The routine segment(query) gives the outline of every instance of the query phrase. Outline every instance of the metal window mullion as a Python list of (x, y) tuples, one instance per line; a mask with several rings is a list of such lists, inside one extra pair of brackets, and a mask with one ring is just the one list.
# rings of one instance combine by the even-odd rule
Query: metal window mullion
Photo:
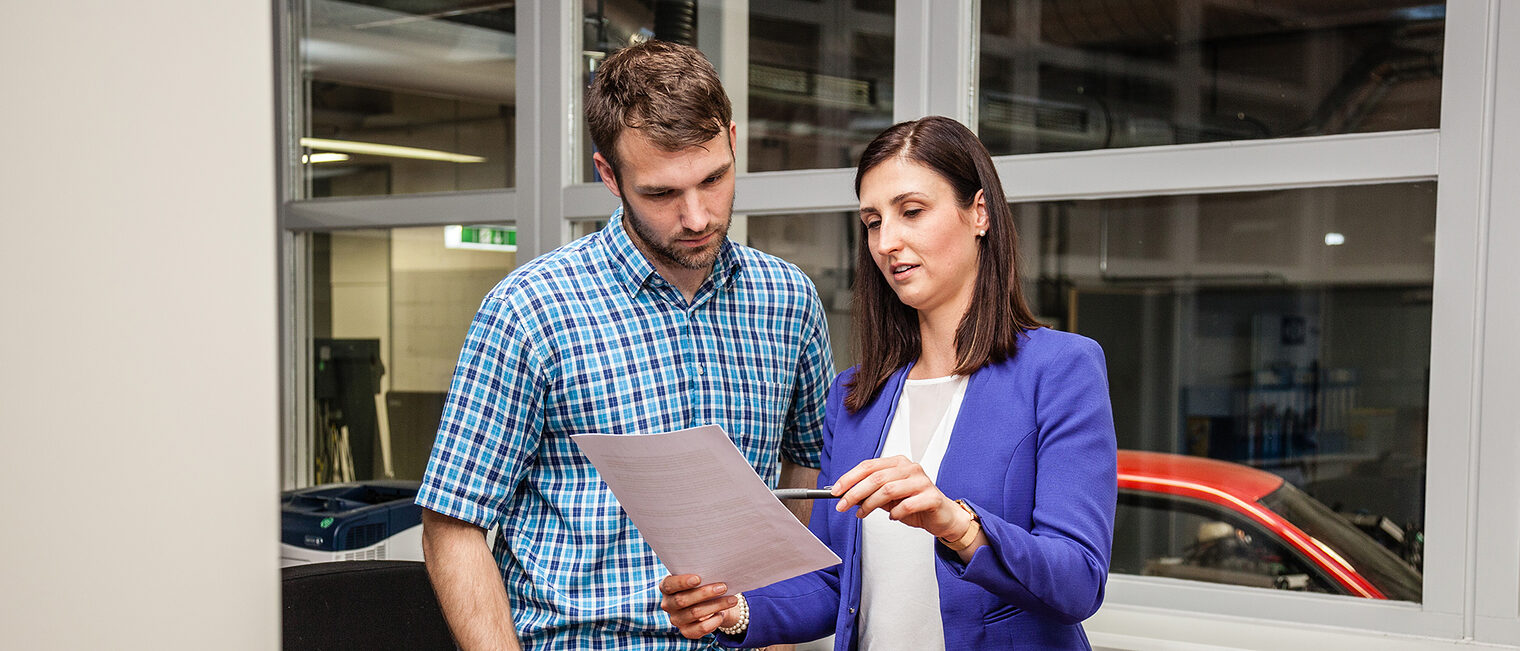
[(1520, 189), (1513, 181), (1520, 176), (1520, 126), (1506, 117), (1520, 114), (1520, 66), (1513, 52), (1520, 47), (1520, 12), (1499, 10), (1516, 8), (1506, 3), (1488, 2), (1463, 10), (1481, 12), (1487, 21), (1486, 38), (1469, 39), (1484, 42), (1485, 69), (1482, 87), (1466, 89), (1482, 101), (1464, 116), (1443, 114), (1443, 128), (1459, 120), (1471, 120), (1468, 130), (1455, 134), (1483, 144), (1484, 150), (1454, 152), (1453, 166), (1477, 176), (1463, 181), (1476, 188), (1474, 205), (1453, 206), (1458, 210), (1475, 210), (1479, 254), (1473, 262), (1478, 273), (1474, 327), (1478, 341), (1473, 350), (1475, 443), (1468, 457), (1474, 464), (1475, 483), (1469, 486), (1468, 496), (1473, 502), (1469, 572), (1474, 583), (1471, 634), (1480, 641), (1513, 644), (1520, 643), (1520, 510), (1520, 484), (1513, 469), (1520, 450), (1515, 434), (1520, 409), (1513, 397), (1520, 392), (1520, 342), (1513, 334), (1520, 325), (1520, 260), (1511, 251), (1520, 238)]
[(1477, 414), (1483, 364), (1481, 318), (1484, 289), (1480, 273), (1485, 207), (1480, 199), (1486, 181), (1483, 177), (1492, 122), (1491, 108), (1494, 59), (1491, 15), (1497, 11), (1497, 1), (1448, 3), (1442, 80), (1441, 133), (1430, 354), (1426, 472), (1424, 599), (1426, 609), (1459, 614), (1462, 624), (1459, 635), (1474, 635), (1475, 593), (1484, 570), (1477, 564), (1495, 561), (1476, 555), (1480, 439)]
[(733, 121), (738, 124), (736, 171), (740, 173), (747, 171), (749, 75), (749, 16), (751, 12), (749, 0), (698, 0), (698, 44), (714, 65), (730, 99)]
[[(1439, 137), (1434, 130), (1127, 149), (996, 157), (995, 161), (1010, 201), (1022, 202), (1245, 191), (1428, 180), (1435, 178)], [(857, 204), (853, 195), (853, 168), (752, 173), (739, 177), (734, 208), (736, 213), (767, 214), (853, 210)], [(615, 203), (598, 184), (581, 184), (565, 188), (565, 217), (570, 219), (600, 216)]]
[[(730, 99), (733, 121), (737, 126), (735, 149), (735, 173), (741, 176), (747, 171), (748, 146), (750, 130), (749, 111), (749, 22), (751, 11), (749, 0), (698, 0), (698, 45), (714, 65)], [(747, 216), (736, 210), (731, 216), (729, 237), (738, 242), (747, 243)]]
[(893, 118), (895, 123), (931, 115), (950, 116), (976, 131), (975, 108), (976, 63), (979, 56), (977, 45), (977, 0), (898, 0), (896, 4)]
[(853, 189), (855, 169), (850, 168), (839, 169), (787, 171), (752, 173), (738, 179), (734, 211), (750, 214), (772, 214), (830, 212), (843, 210), (854, 211), (859, 207)]
[(1291, 139), (1264, 140), (994, 157), (994, 161), (1010, 201), (1044, 201), (1226, 192), (1426, 180), (1435, 179), (1440, 138), (1435, 130), (1414, 131)]
[(275, 234), (278, 255), (277, 278), (280, 387), (280, 457), (282, 490), (304, 487), (313, 483), (312, 449), (313, 433), (309, 426), (311, 385), (308, 360), (310, 347), (309, 292), (305, 290), (310, 268), (304, 236), (287, 230), (291, 201), (298, 197), (298, 188), (304, 185), (296, 146), (295, 125), (305, 126), (308, 112), (304, 110), (306, 91), (297, 47), (304, 32), (304, 1), (286, 0), (272, 4), (274, 25), (274, 75), (277, 123), (275, 127), (275, 149), (278, 216)]
[(294, 202), (286, 207), (285, 228), (293, 230), (331, 230), (361, 228), (388, 228), (469, 223), (518, 223), (520, 252), (524, 239), (524, 227), (518, 209), (518, 198), (525, 190), (505, 189), (425, 194), (323, 199)]
[(521, 263), (561, 245), (568, 238), (569, 223), (561, 218), (564, 202), (563, 189), (569, 183), (579, 146), (578, 123), (573, 118), (579, 107), (579, 91), (581, 48), (581, 19), (579, 3), (568, 0), (517, 3), (519, 106), (517, 162), (518, 194), (516, 198), (518, 238), (518, 259)]
[(928, 114), (928, 84), (930, 60), (929, 51), (929, 0), (897, 0), (895, 7), (893, 93), (893, 122), (900, 122), (924, 116)]
[(282, 491), (305, 487), (314, 484), (313, 444), (315, 435), (311, 424), (311, 398), (313, 390), (310, 361), (310, 254), (307, 235), (283, 230), (277, 235), (281, 249), (280, 300), (278, 311), (280, 321), (281, 387), (281, 441)]
[(619, 206), (619, 200), (607, 190), (603, 184), (598, 182), (567, 185), (563, 191), (563, 200), (562, 213), (565, 220), (605, 219)]
[[(1104, 608), (1087, 628), (1094, 633), (1118, 633), (1105, 625), (1105, 610), (1118, 616), (1137, 609), (1146, 610), (1160, 608), (1178, 617), (1206, 621), (1216, 617), (1247, 618), (1242, 623), (1288, 622), (1296, 626), (1360, 629), (1376, 636), (1388, 634), (1456, 638), (1462, 633), (1459, 615), (1425, 611), (1417, 604), (1216, 584), (1201, 584), (1133, 575), (1113, 574), (1108, 578)], [(1155, 628), (1137, 628), (1121, 632), (1130, 635), (1167, 640), (1174, 643), (1205, 642), (1158, 622)], [(1207, 643), (1246, 648), (1260, 640), (1244, 625), (1238, 639), (1209, 639)]]

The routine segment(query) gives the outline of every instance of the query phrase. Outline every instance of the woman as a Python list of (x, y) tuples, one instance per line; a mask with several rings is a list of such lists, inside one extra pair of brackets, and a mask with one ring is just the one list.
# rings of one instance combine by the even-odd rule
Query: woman
[(722, 646), (755, 647), (835, 636), (836, 649), (1090, 649), (1080, 622), (1099, 608), (1107, 573), (1116, 498), (1115, 441), (1102, 351), (1091, 339), (1040, 327), (1025, 303), (1017, 272), (1015, 227), (990, 157), (975, 136), (953, 119), (931, 117), (895, 125), (877, 137), (862, 155), (856, 178), (862, 234), (855, 291), (855, 323), (861, 363), (837, 377), (828, 398), (820, 485), (831, 485), (835, 499), (816, 502), (809, 527), (844, 563), (733, 597), (722, 584), (703, 585), (696, 575), (670, 576), (661, 583), (662, 607), (685, 636), (693, 640), (717, 631)]

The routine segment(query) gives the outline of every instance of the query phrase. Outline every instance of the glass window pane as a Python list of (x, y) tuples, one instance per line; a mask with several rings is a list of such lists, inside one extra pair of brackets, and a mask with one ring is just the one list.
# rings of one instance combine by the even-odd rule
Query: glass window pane
[(747, 216), (748, 245), (797, 265), (813, 281), (825, 310), (836, 369), (843, 370), (855, 364), (858, 356), (852, 345), (852, 325), (850, 321), (858, 216), (854, 212)]
[[(636, 39), (656, 38), (695, 45), (717, 64), (723, 52), (733, 51), (719, 43), (703, 41), (700, 35), (720, 32), (712, 26), (725, 19), (723, 12), (748, 5), (749, 40), (747, 50), (748, 94), (730, 86), (727, 91), (737, 106), (747, 103), (748, 150), (745, 171), (852, 167), (866, 144), (891, 123), (894, 43), (894, 3), (890, 0), (751, 0), (747, 3), (723, 3), (719, 12), (700, 11), (695, 1), (633, 0), (585, 0), (585, 57), (582, 84), (588, 83), (596, 63)], [(592, 145), (579, 115), (585, 145), (578, 180), (597, 180), (589, 159)]]
[(1245, 3), (1175, 0), (1144, 2), (1093, 0), (989, 0), (982, 2), (978, 133), (994, 155), (1426, 128), (1438, 127), (1445, 5), (1421, 0), (1372, 0), (1350, 3), (1285, 0)]
[[(1114, 548), (1114, 571), (1283, 589), (1420, 601), (1435, 207), (1434, 182), (1206, 195), (1014, 204), (1025, 290), (1043, 322), (1092, 337), (1104, 347), (1123, 469), (1142, 451), (1166, 454), (1150, 482), (1201, 486), (1194, 497), (1144, 490), (1134, 469), (1125, 487)], [(748, 244), (798, 264), (813, 280), (825, 306), (838, 369), (856, 361), (849, 317), (858, 218), (846, 213), (749, 216)], [(1268, 520), (1203, 498), (1241, 485), (1267, 487), (1242, 498), (1273, 516)], [(1330, 567), (1333, 557), (1316, 551), (1322, 542), (1351, 569)], [(1200, 468), (1194, 458), (1223, 462)]]
[(1309, 592), (1336, 593), (1333, 581), (1325, 572), (1304, 562), (1277, 536), (1231, 509), (1205, 501), (1131, 491), (1120, 493), (1115, 523), (1115, 540), (1126, 543), (1114, 547), (1110, 572), (1176, 578), (1254, 587), (1290, 589)]
[(373, 0), (306, 0), (306, 24), (300, 44), (307, 113), (299, 149), (303, 163), (304, 198), (381, 195), (506, 188), (514, 185), (515, 99), (515, 2), (492, 2)]
[(347, 231), (310, 234), (313, 398), (315, 483), (387, 477), (383, 437), (388, 435), (391, 477), (420, 481), (434, 439), (443, 403), (466, 332), (483, 296), (516, 266), (516, 254), (508, 244), (516, 233), (508, 226), (432, 227)]
[[(721, 21), (721, 12), (699, 11), (696, 0), (583, 0), (583, 50), (578, 83), (582, 93), (590, 84), (597, 66), (609, 55), (629, 45), (651, 39), (656, 39), (698, 47), (715, 65), (720, 61), (719, 44), (702, 42), (699, 38), (699, 21)], [(584, 114), (575, 116), (581, 135), (582, 148), (576, 181), (591, 182), (600, 180), (591, 160), (595, 149)], [(728, 88), (729, 96), (733, 100), (733, 89)]]
[(792, 0), (750, 0), (748, 171), (853, 167), (867, 143), (892, 123), (894, 55), (894, 2), (822, 1), (802, 12)]
[[(1434, 183), (1015, 205), (1029, 289), (1046, 321), (1096, 339), (1104, 347), (1120, 448), (1230, 461), (1227, 477), (1265, 470), (1362, 530), (1351, 536), (1328, 537), (1323, 523), (1302, 518), (1311, 508), (1275, 509), (1282, 499), (1253, 496), (1364, 570), (1385, 597), (1417, 601), (1422, 553), (1435, 204)], [(1182, 529), (1119, 534), (1114, 557), (1136, 561), (1115, 571), (1132, 572), (1162, 557), (1132, 548), (1155, 546), (1154, 538), (1174, 537), (1171, 549), (1193, 543), (1196, 532)], [(1173, 480), (1210, 483), (1221, 479), (1183, 464), (1168, 468)], [(1315, 589), (1300, 581), (1283, 580), (1275, 588)], [(1219, 581), (1236, 582), (1242, 576), (1216, 573)], [(1329, 590), (1356, 595), (1354, 586)], [(1201, 570), (1193, 578), (1213, 581)]]

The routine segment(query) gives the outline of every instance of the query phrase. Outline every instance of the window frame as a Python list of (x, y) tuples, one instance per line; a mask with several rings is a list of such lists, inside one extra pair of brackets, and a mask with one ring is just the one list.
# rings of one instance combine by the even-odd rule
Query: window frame
[[(1112, 575), (1103, 610), (1086, 625), (1096, 641), (1166, 639), (1249, 646), (1287, 622), (1299, 627), (1333, 627), (1375, 645), (1388, 633), (1457, 644), (1463, 639), (1520, 644), (1520, 481), (1509, 466), (1520, 454), (1514, 423), (1520, 420), (1520, 341), (1504, 334), (1520, 330), (1520, 257), (1499, 246), (1520, 240), (1520, 219), (1495, 219), (1505, 208), (1520, 215), (1520, 189), (1499, 179), (1520, 177), (1520, 125), (1497, 117), (1520, 115), (1520, 64), (1499, 58), (1500, 47), (1520, 48), (1520, 11), (1500, 12), (1501, 0), (1448, 0), (1439, 129), (995, 157), (1011, 203), (1264, 190), (1432, 180), (1438, 181), (1430, 375), (1424, 602), (1416, 605)], [(304, 122), (298, 46), (302, 0), (276, 0), (275, 77), (281, 101), (277, 140), (281, 207), (279, 216), (283, 479), (286, 489), (304, 484), (306, 399), (308, 395), (308, 233), (355, 228), (385, 228), (450, 223), (516, 223), (522, 261), (568, 241), (573, 222), (604, 218), (618, 204), (599, 183), (571, 183), (580, 148), (580, 90), (575, 82), (581, 47), (581, 1), (563, 0), (517, 3), (519, 109), (517, 114), (516, 189), (340, 199), (299, 200), (298, 126)], [(979, 0), (896, 0), (894, 119), (944, 113), (975, 126)], [(830, 213), (855, 209), (852, 168), (738, 174), (734, 214)], [(699, 0), (699, 8), (723, 7), (724, 20), (701, 28), (723, 40), (717, 65), (729, 88), (747, 88), (747, 1)], [(745, 92), (733, 93), (742, 152), (747, 131)]]

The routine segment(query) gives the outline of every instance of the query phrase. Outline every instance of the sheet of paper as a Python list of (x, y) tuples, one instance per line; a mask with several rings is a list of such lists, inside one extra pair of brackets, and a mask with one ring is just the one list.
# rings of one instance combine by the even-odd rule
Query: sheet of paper
[(596, 468), (636, 527), (672, 574), (700, 574), (704, 583), (726, 582), (731, 595), (840, 563), (840, 559), (805, 528), (782, 503), (778, 501), (720, 427), (709, 425), (669, 433), (636, 435), (581, 434), (571, 437)]

